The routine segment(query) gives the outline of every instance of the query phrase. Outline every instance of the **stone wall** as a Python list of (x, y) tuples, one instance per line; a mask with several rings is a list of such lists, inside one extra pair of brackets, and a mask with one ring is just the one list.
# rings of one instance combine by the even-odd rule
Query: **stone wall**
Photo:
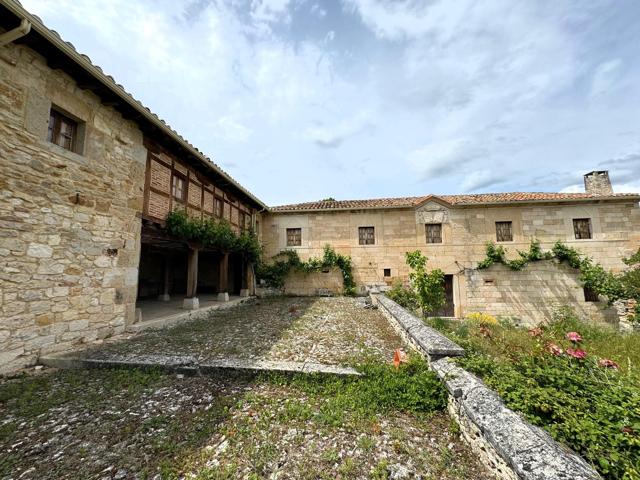
[(552, 317), (554, 310), (561, 306), (570, 306), (583, 318), (595, 321), (617, 322), (616, 312), (604, 302), (585, 302), (584, 290), (578, 279), (578, 271), (565, 264), (561, 264), (554, 260), (544, 260), (530, 263), (522, 271), (514, 271), (503, 265), (494, 265), (484, 270), (465, 270), (465, 314), (476, 311), (488, 313), (495, 316), (509, 317), (525, 325), (534, 325)]
[(284, 294), (298, 296), (336, 295), (340, 295), (343, 290), (343, 278), (340, 269), (332, 269), (326, 272), (313, 272), (309, 273), (299, 272), (292, 272), (287, 275), (284, 286)]
[[(518, 206), (451, 207), (432, 201), (417, 208), (296, 213), (264, 213), (261, 223), (261, 235), (265, 248), (265, 256), (269, 257), (287, 248), (295, 250), (303, 260), (322, 255), (324, 244), (331, 244), (337, 252), (352, 256), (354, 278), (359, 293), (366, 293), (370, 288), (385, 284), (390, 285), (396, 280), (408, 281), (409, 269), (405, 262), (405, 252), (419, 249), (429, 258), (428, 268), (441, 268), (445, 274), (454, 275), (455, 316), (463, 316), (467, 308), (464, 290), (466, 281), (460, 272), (475, 267), (486, 255), (485, 244), (496, 240), (495, 221), (513, 221), (513, 241), (500, 243), (507, 249), (509, 259), (518, 258), (517, 250), (527, 250), (532, 238), (540, 239), (543, 249), (549, 250), (558, 239), (592, 257), (606, 268), (621, 271), (625, 266), (621, 258), (633, 254), (640, 243), (640, 208), (632, 201), (622, 199), (615, 202), (562, 204), (533, 204)], [(591, 218), (593, 239), (579, 240), (574, 239), (573, 218)], [(424, 224), (432, 220), (442, 222), (442, 244), (426, 244)], [(373, 226), (375, 230), (375, 245), (358, 245), (358, 226)], [(302, 228), (302, 245), (298, 247), (287, 247), (286, 242), (286, 228)], [(477, 298), (481, 302), (492, 302), (493, 296)], [(568, 297), (562, 292), (556, 298), (561, 301)], [(385, 268), (391, 272), (389, 276), (384, 275)], [(555, 301), (553, 296), (546, 299)]]
[[(64, 349), (123, 331), (127, 322), (133, 322), (134, 315), (140, 243), (140, 223), (146, 154), (142, 141), (142, 135), (135, 124), (122, 118), (116, 111), (101, 104), (98, 97), (78, 87), (72, 79), (60, 71), (50, 69), (41, 57), (28, 48), (11, 45), (0, 49), (0, 227), (0, 372), (33, 363), (41, 353)], [(73, 153), (46, 141), (50, 109), (53, 105), (79, 120), (80, 153)]]

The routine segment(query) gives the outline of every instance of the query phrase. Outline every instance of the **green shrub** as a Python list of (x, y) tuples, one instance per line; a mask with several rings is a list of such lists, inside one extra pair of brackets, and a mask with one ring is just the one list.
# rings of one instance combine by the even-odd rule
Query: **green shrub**
[(444, 273), (439, 269), (435, 269), (429, 272), (425, 269), (428, 258), (422, 254), (419, 250), (406, 253), (406, 262), (412, 271), (409, 275), (411, 285), (414, 291), (419, 305), (424, 313), (435, 312), (445, 305), (446, 301), (444, 287)]
[(415, 310), (419, 307), (417, 297), (415, 293), (409, 288), (405, 287), (401, 280), (396, 280), (391, 289), (385, 293), (390, 299), (394, 301), (401, 306), (407, 309), (411, 310)]

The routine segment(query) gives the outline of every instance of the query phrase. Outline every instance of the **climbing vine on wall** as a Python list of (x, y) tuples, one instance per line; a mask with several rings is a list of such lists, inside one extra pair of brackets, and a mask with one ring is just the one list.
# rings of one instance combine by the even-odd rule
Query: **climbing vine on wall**
[(244, 232), (240, 234), (235, 233), (228, 222), (221, 220), (189, 218), (186, 212), (182, 210), (176, 210), (167, 215), (165, 228), (169, 234), (205, 247), (216, 248), (226, 252), (232, 252), (240, 254), (248, 263), (255, 264), (259, 262), (262, 250), (257, 237), (253, 231)]
[(290, 271), (299, 271), (307, 273), (316, 272), (331, 268), (336, 268), (340, 269), (343, 279), (343, 292), (346, 296), (355, 294), (355, 283), (353, 279), (352, 268), (352, 262), (350, 257), (338, 253), (329, 245), (325, 245), (322, 258), (311, 258), (305, 262), (301, 260), (296, 251), (290, 250), (285, 250), (275, 255), (269, 264), (261, 263), (257, 270), (257, 275), (259, 279), (264, 280), (269, 286), (280, 288), (284, 285), (285, 278)]
[(629, 258), (623, 260), (626, 264), (635, 267), (621, 274), (615, 274), (604, 269), (604, 267), (579, 251), (559, 241), (556, 242), (550, 251), (543, 252), (539, 241), (534, 239), (531, 243), (528, 252), (518, 251), (519, 258), (512, 260), (506, 259), (507, 250), (502, 246), (496, 246), (492, 241), (486, 244), (486, 258), (478, 264), (478, 269), (486, 269), (494, 264), (499, 263), (517, 271), (524, 269), (528, 263), (541, 260), (555, 259), (560, 262), (565, 262), (570, 266), (580, 271), (580, 280), (583, 286), (607, 298), (608, 303), (613, 303), (615, 300), (633, 298), (640, 301), (640, 269), (635, 265), (640, 265), (640, 251)]

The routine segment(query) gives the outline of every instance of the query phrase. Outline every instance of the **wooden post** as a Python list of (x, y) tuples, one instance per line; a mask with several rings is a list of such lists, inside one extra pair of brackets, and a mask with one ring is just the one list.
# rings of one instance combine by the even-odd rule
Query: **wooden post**
[(242, 281), (240, 293), (240, 297), (248, 297), (250, 294), (250, 282), (252, 281), (251, 276), (251, 266), (247, 261), (242, 260)]
[(188, 254), (187, 275), (187, 296), (183, 302), (183, 308), (188, 309), (195, 309), (199, 308), (199, 302), (197, 296), (198, 270), (198, 249), (196, 248), (190, 247)]
[(228, 275), (229, 253), (223, 253), (220, 259), (219, 268), (219, 286), (218, 301), (229, 301), (228, 288)]
[(170, 254), (166, 254), (164, 258), (164, 265), (163, 292), (158, 299), (166, 302), (170, 301), (170, 283), (171, 263), (171, 259)]

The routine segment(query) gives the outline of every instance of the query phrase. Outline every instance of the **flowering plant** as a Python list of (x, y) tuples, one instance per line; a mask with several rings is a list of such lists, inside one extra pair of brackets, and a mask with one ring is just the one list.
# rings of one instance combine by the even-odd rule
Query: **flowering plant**
[(574, 343), (577, 343), (583, 340), (581, 336), (578, 332), (573, 331), (567, 333), (566, 336), (567, 339)]
[(579, 349), (567, 348), (566, 351), (567, 354), (572, 357), (580, 360), (584, 359), (587, 355), (586, 351)]

